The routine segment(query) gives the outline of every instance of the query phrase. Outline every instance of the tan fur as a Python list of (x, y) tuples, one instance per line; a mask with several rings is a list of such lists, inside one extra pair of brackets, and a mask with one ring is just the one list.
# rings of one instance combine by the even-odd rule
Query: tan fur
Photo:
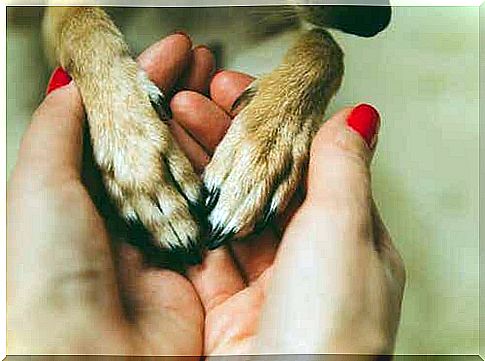
[(268, 215), (280, 213), (285, 207), (297, 186), (307, 162), (310, 145), (314, 134), (323, 120), (323, 114), (327, 104), (340, 85), (343, 73), (343, 53), (328, 32), (321, 30), (313, 30), (302, 35), (293, 48), (289, 50), (282, 64), (270, 74), (258, 80), (253, 89), (253, 97), (235, 119), (227, 134), (216, 150), (211, 162), (206, 169), (204, 181), (210, 192), (217, 192), (218, 200), (209, 217), (212, 227), (223, 238), (225, 234), (242, 236), (253, 230), (257, 222)]
[[(81, 92), (88, 116), (95, 158), (102, 172), (108, 192), (118, 205), (121, 213), (127, 220), (138, 220), (153, 234), (163, 248), (190, 247), (199, 237), (199, 227), (189, 210), (189, 203), (197, 203), (200, 198), (200, 184), (189, 163), (172, 138), (166, 125), (160, 121), (147, 96), (157, 90), (128, 54), (128, 48), (118, 30), (104, 12), (97, 8), (49, 8), (45, 24), (48, 42), (57, 60), (73, 77)], [(323, 118), (324, 109), (340, 85), (343, 72), (343, 54), (328, 32), (321, 30), (313, 30), (302, 35), (277, 69), (256, 82), (246, 94), (246, 103), (216, 151), (204, 175), (204, 183), (209, 192), (209, 221), (212, 227), (212, 246), (217, 246), (231, 236), (242, 236), (284, 209), (296, 188), (307, 163), (311, 141)]]
[(167, 125), (160, 119), (150, 103), (149, 92), (156, 88), (128, 54), (128, 48), (118, 30), (102, 9), (89, 7), (48, 7), (45, 25), (48, 41), (60, 65), (70, 73), (80, 90), (87, 113), (95, 158), (103, 176), (107, 190), (120, 209), (122, 215), (129, 221), (140, 221), (152, 234), (163, 248), (188, 248), (199, 239), (199, 226), (189, 211), (189, 202), (195, 204), (200, 201), (200, 183), (191, 166), (173, 139)]

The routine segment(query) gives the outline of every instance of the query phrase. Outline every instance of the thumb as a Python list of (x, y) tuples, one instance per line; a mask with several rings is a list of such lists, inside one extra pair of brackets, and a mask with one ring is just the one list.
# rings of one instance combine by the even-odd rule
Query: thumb
[(340, 209), (349, 205), (368, 207), (371, 198), (370, 189), (370, 177), (369, 166), (376, 143), (380, 122), (380, 116), (376, 109), (364, 103), (353, 108), (347, 108), (339, 112), (327, 121), (318, 132), (311, 147), (308, 181), (307, 202), (325, 203)]
[(312, 353), (330, 352), (334, 348), (336, 335), (342, 332), (342, 324), (359, 312), (353, 309), (355, 302), (353, 295), (357, 286), (363, 285), (361, 275), (368, 271), (366, 267), (374, 253), (368, 245), (373, 238), (369, 165), (375, 143), (375, 135), (379, 127), (379, 115), (375, 109), (366, 104), (342, 110), (327, 121), (318, 132), (312, 144), (307, 181), (307, 194), (303, 204), (292, 219), (285, 231), (274, 266), (271, 283), (260, 323), (260, 335), (257, 341), (258, 352), (271, 352), (275, 349), (288, 353), (299, 352), (303, 349)]
[[(79, 176), (81, 168), (84, 112), (80, 95), (76, 86), (65, 73), (58, 69), (52, 76), (49, 86), (50, 92), (34, 113), (31, 123), (24, 136), (20, 147), (17, 166), (21, 167), (25, 166), (43, 179), (50, 177), (58, 178), (62, 176), (71, 175)], [(64, 76), (64, 84), (59, 82), (59, 74)], [(57, 82), (55, 89), (52, 85)]]

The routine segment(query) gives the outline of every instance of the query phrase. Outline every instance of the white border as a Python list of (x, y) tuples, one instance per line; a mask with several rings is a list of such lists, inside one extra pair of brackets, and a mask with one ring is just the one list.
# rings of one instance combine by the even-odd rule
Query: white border
[[(0, 237), (0, 351), (0, 356), (3, 360), (6, 356), (6, 6), (21, 5), (43, 5), (46, 1), (30, 0), (0, 0), (0, 51), (4, 54), (1, 58), (0, 79), (4, 79), (0, 88), (0, 113), (2, 116), (2, 125), (0, 128), (0, 182), (2, 194), (4, 197), (4, 202), (0, 201), (0, 215), (3, 225)], [(231, 0), (219, 1), (215, 0), (182, 0), (176, 1), (177, 5), (168, 5), (167, 1), (155, 0), (149, 0), (150, 3), (136, 5), (140, 6), (210, 6), (237, 5), (259, 5), (284, 4), (284, 0), (279, 1), (269, 0), (253, 2), (251, 1), (239, 1), (231, 4)], [(485, 0), (390, 0), (392, 6), (472, 6), (477, 7), (481, 5)], [(109, 1), (101, 0), (105, 4), (130, 6), (127, 0), (125, 4), (121, 1)], [(75, 5), (76, 1), (66, 0), (62, 3)], [(171, 4), (175, 3), (175, 0), (171, 0)], [(332, 1), (326, 1), (327, 4)]]

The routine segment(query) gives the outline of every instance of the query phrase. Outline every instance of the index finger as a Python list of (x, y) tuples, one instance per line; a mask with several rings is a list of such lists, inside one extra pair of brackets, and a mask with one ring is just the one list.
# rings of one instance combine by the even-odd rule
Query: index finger
[(212, 100), (229, 115), (234, 116), (231, 112), (232, 105), (241, 94), (256, 78), (246, 74), (234, 71), (221, 71), (214, 76), (210, 85), (210, 95)]
[(145, 70), (149, 78), (164, 92), (168, 92), (180, 77), (190, 63), (192, 55), (192, 43), (189, 37), (183, 34), (176, 33), (162, 39), (148, 48), (138, 57), (137, 61), (141, 68)]

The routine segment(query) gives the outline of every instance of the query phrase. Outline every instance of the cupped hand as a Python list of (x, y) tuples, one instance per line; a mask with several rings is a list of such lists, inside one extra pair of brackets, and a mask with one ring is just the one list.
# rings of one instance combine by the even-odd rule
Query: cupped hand
[[(286, 213), (260, 234), (208, 253), (202, 265), (190, 268), (188, 278), (171, 271), (144, 267), (140, 253), (129, 245), (113, 246), (113, 238), (92, 197), (92, 187), (86, 188), (86, 178), (81, 177), (83, 113), (77, 88), (72, 84), (51, 93), (38, 110), (23, 141), (18, 163), (9, 184), (8, 199), (8, 325), (9, 353), (85, 353), (209, 355), (213, 354), (353, 352), (366, 353), (391, 352), (396, 333), (404, 284), (404, 268), (372, 201), (369, 167), (372, 152), (359, 135), (347, 126), (350, 108), (338, 113), (323, 126), (313, 144), (307, 182), (298, 192)], [(172, 132), (198, 172), (202, 172), (212, 153), (232, 121), (231, 104), (253, 79), (247, 75), (225, 71), (211, 77), (214, 61), (209, 51), (202, 47), (194, 49), (184, 35), (173, 35), (150, 48), (139, 59), (140, 64), (163, 90), (186, 88), (174, 96), (171, 103), (174, 119), (170, 124)]]
[[(172, 271), (144, 267), (142, 257), (138, 251), (125, 243), (119, 246), (100, 213), (100, 208), (106, 208), (102, 198), (94, 197), (93, 170), (83, 163), (83, 129), (86, 125), (80, 96), (75, 85), (71, 83), (50, 93), (34, 114), (31, 124), (22, 141), (17, 164), (9, 182), (7, 199), (8, 295), (8, 354), (145, 354), (198, 355), (202, 353), (204, 314), (197, 293), (186, 278)], [(215, 66), (212, 54), (204, 47), (193, 48), (187, 36), (176, 34), (163, 39), (145, 51), (138, 59), (140, 65), (163, 91), (169, 92), (176, 88), (186, 88), (201, 92), (207, 91), (207, 86)], [(184, 143), (187, 135), (175, 121), (171, 125), (179, 142)]]
[[(234, 241), (227, 246), (208, 253), (202, 265), (191, 269), (189, 275), (204, 306), (205, 312), (204, 354), (321, 353), (392, 354), (398, 325), (405, 278), (403, 263), (382, 221), (372, 198), (369, 167), (376, 142), (380, 118), (374, 109), (366, 105), (342, 110), (327, 121), (318, 133), (313, 143), (307, 179), (295, 196), (287, 211), (261, 234), (239, 241)], [(180, 92), (171, 102), (177, 122), (190, 132), (199, 145), (196, 152), (187, 151), (193, 162), (203, 167), (230, 125), (235, 114), (231, 114), (231, 106), (238, 96), (254, 79), (244, 74), (224, 70), (213, 77), (210, 88), (210, 99), (194, 92)]]

